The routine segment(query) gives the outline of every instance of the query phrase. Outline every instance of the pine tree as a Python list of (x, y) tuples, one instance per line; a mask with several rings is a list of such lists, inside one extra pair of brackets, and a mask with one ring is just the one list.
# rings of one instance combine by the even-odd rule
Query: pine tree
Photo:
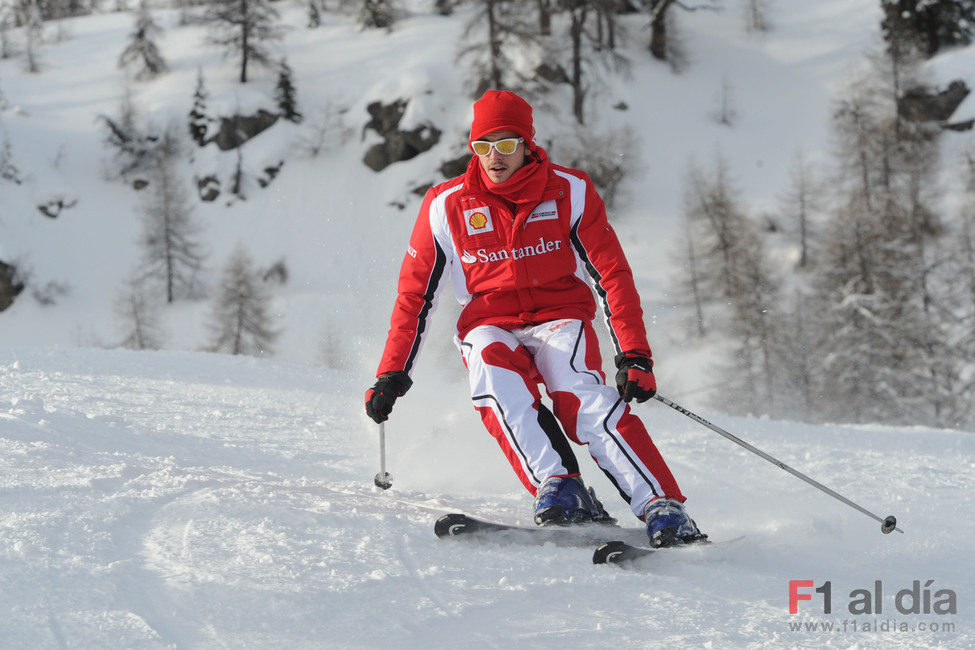
[(692, 164), (687, 173), (684, 197), (685, 215), (690, 224), (690, 231), (699, 244), (697, 248), (700, 252), (702, 292), (710, 299), (731, 299), (740, 292), (742, 279), (737, 255), (742, 242), (744, 232), (748, 230), (747, 219), (740, 209), (737, 194), (730, 181), (728, 165), (724, 157), (718, 154), (714, 169), (706, 171)]
[(10, 58), (14, 56), (15, 48), (10, 35), (11, 29), (15, 21), (14, 21), (12, 8), (6, 5), (0, 4), (0, 60)]
[(975, 376), (970, 369), (975, 368), (975, 338), (971, 334), (975, 329), (975, 153), (969, 151), (965, 156), (961, 181), (965, 189), (956, 224), (949, 232), (951, 261), (944, 274), (951, 279), (949, 294), (952, 311), (952, 322), (945, 328), (946, 344), (959, 360), (959, 367), (967, 369), (963, 375), (955, 377), (953, 396), (953, 412), (945, 412), (944, 417), (945, 424), (970, 430), (975, 424)]
[(470, 67), (471, 91), (473, 96), (478, 97), (487, 89), (500, 90), (518, 88), (528, 81), (527, 71), (521, 70), (511, 55), (515, 53), (538, 47), (537, 37), (528, 23), (522, 4), (505, 2), (501, 0), (478, 0), (477, 5), (479, 9), (465, 26), (462, 39), (463, 46), (458, 53), (458, 60), (467, 62)]
[(889, 51), (902, 51), (908, 47), (915, 47), (926, 57), (933, 56), (946, 47), (970, 44), (975, 34), (975, 0), (880, 0), (884, 16), (881, 26)]
[(244, 191), (245, 177), (243, 166), (243, 162), (242, 147), (236, 147), (236, 163), (231, 182), (231, 194), (242, 200), (246, 200), (246, 196)]
[(296, 92), (293, 81), (293, 71), (284, 59), (281, 63), (276, 89), (276, 99), (279, 110), (280, 109), (282, 117), (294, 123), (300, 123), (303, 118), (302, 113), (298, 110), (297, 105)]
[(815, 390), (823, 399), (827, 417), (846, 421), (913, 422), (946, 423), (945, 418), (957, 411), (961, 392), (962, 362), (951, 343), (952, 304), (946, 299), (953, 283), (940, 239), (945, 229), (933, 207), (932, 182), (937, 170), (936, 141), (927, 126), (903, 121), (897, 112), (897, 91), (911, 78), (904, 61), (887, 60), (884, 67), (876, 68), (869, 76), (854, 80), (834, 115), (834, 127), (839, 145), (837, 178), (834, 182), (836, 207), (822, 231), (820, 257), (811, 275), (816, 333), (812, 338), (822, 345), (813, 356), (821, 361), (814, 374), (819, 383)]
[(601, 129), (577, 127), (572, 134), (566, 133), (551, 145), (549, 151), (553, 158), (559, 160), (572, 167), (586, 172), (593, 182), (608, 208), (612, 208), (618, 199), (620, 190), (628, 170), (639, 168), (641, 164), (639, 160), (639, 139), (630, 127)]
[(144, 277), (159, 279), (164, 286), (166, 301), (171, 303), (180, 298), (198, 298), (202, 293), (199, 280), (205, 257), (198, 239), (200, 228), (194, 219), (192, 209), (184, 186), (185, 182), (178, 173), (179, 146), (175, 128), (171, 127), (165, 134), (155, 156), (148, 193), (144, 207), (144, 227), (141, 241), (145, 251), (144, 264)]
[(165, 337), (164, 332), (160, 324), (160, 314), (157, 302), (147, 290), (141, 281), (135, 280), (128, 284), (125, 290), (117, 299), (115, 305), (115, 313), (122, 321), (125, 333), (120, 345), (121, 347), (138, 350), (154, 350), (162, 348)]
[(273, 330), (270, 313), (270, 297), (251, 258), (242, 247), (238, 247), (227, 262), (215, 300), (211, 326), (213, 332), (212, 351), (225, 352), (232, 354), (272, 355), (271, 346), (280, 332)]
[(776, 311), (778, 288), (767, 262), (758, 228), (743, 211), (726, 162), (719, 153), (713, 169), (706, 171), (692, 165), (688, 173), (685, 190), (685, 215), (688, 221), (689, 255), (693, 261), (685, 285), (692, 287), (697, 303), (699, 325), (704, 312), (699, 303), (707, 301), (725, 306), (720, 329), (735, 342), (732, 361), (725, 370), (724, 407), (736, 411), (755, 411), (772, 412), (776, 407), (775, 379), (778, 372), (776, 357), (777, 338)]
[(449, 16), (453, 14), (454, 6), (454, 0), (434, 0), (434, 7), (437, 14), (443, 16)]
[(745, 11), (746, 30), (764, 32), (770, 29), (769, 22), (767, 18), (768, 10), (768, 0), (747, 0)]
[(364, 28), (373, 28), (390, 30), (396, 21), (397, 9), (393, 0), (359, 0), (361, 1), (358, 19), (358, 24)]
[(37, 51), (43, 39), (43, 18), (41, 12), (41, 8), (38, 0), (26, 0), (26, 4), (25, 11), (27, 16), (25, 28), (26, 42), (25, 46), (26, 60), (26, 68), (29, 73), (38, 73), (41, 69)]
[(134, 77), (139, 80), (150, 79), (164, 73), (168, 68), (155, 42), (162, 32), (161, 28), (153, 19), (146, 0), (142, 0), (136, 18), (135, 30), (131, 35), (131, 40), (119, 57), (119, 67), (126, 67), (135, 63), (137, 67)]
[(307, 6), (308, 10), (308, 21), (307, 26), (312, 29), (320, 27), (322, 23), (321, 18), (321, 11), (318, 5), (318, 0), (308, 0)]
[(266, 44), (280, 40), (283, 34), (282, 28), (277, 25), (279, 14), (268, 0), (217, 0), (206, 12), (205, 21), (210, 25), (209, 42), (225, 48), (227, 56), (240, 56), (240, 68), (239, 79), (242, 84), (248, 81), (248, 70), (251, 62), (269, 66), (274, 64)]
[(207, 103), (209, 96), (205, 87), (202, 69), (198, 70), (197, 84), (194, 91), (192, 108), (188, 116), (188, 127), (190, 136), (193, 141), (201, 147), (205, 146), (208, 140), (208, 135), (210, 123), (210, 118), (206, 115)]
[(115, 150), (114, 156), (117, 175), (123, 177), (136, 172), (143, 171), (152, 166), (155, 149), (159, 145), (160, 138), (152, 128), (143, 124), (143, 119), (132, 100), (130, 89), (126, 88), (117, 116), (111, 117), (104, 115), (99, 116), (106, 129), (105, 142)]
[[(6, 130), (0, 121), (0, 179), (12, 182), (19, 185), (22, 181), (20, 177), (20, 172), (14, 162), (12, 147)], [(0, 105), (2, 105), (2, 94), (0, 94)]]
[(707, 336), (707, 323), (705, 315), (705, 298), (701, 287), (702, 281), (698, 258), (697, 244), (689, 221), (685, 221), (685, 228), (682, 246), (673, 252), (673, 258), (676, 266), (681, 270), (676, 282), (680, 290), (679, 295), (688, 296), (694, 308), (694, 324), (698, 337), (702, 339)]
[(569, 32), (571, 47), (571, 57), (569, 78), (573, 93), (573, 113), (579, 125), (583, 125), (585, 121), (584, 109), (588, 86), (584, 77), (584, 58), (586, 30), (586, 24), (590, 7), (588, 0), (573, 0), (567, 4), (569, 19)]

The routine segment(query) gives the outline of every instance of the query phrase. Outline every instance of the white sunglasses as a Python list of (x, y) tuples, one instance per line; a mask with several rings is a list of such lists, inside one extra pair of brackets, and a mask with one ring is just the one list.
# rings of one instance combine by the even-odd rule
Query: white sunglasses
[(471, 148), (478, 156), (485, 156), (490, 154), (492, 148), (496, 150), (502, 155), (511, 155), (516, 151), (518, 144), (524, 142), (524, 138), (518, 137), (516, 138), (508, 138), (495, 141), (478, 140), (471, 142)]

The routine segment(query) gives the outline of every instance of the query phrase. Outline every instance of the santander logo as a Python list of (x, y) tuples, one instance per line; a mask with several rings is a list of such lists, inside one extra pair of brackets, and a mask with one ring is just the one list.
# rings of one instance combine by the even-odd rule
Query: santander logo
[(544, 255), (561, 249), (563, 240), (550, 241), (541, 236), (536, 244), (508, 249), (500, 249), (490, 250), (486, 248), (480, 248), (473, 252), (464, 250), (460, 258), (462, 262), (467, 264), (495, 262), (509, 260), (519, 260), (529, 257)]

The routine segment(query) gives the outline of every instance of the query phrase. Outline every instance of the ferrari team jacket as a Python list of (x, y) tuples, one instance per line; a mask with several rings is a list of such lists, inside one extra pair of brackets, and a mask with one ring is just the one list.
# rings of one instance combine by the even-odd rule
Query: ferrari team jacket
[(475, 327), (487, 324), (509, 329), (565, 318), (591, 321), (596, 313), (595, 288), (617, 351), (650, 355), (640, 302), (631, 271), (615, 233), (608, 222), (604, 204), (586, 173), (550, 163), (540, 201), (523, 204), (512, 203), (467, 181), (470, 173), (437, 185), (426, 192), (401, 269), (390, 329), (377, 376), (394, 371), (412, 371), (442, 286), (449, 277), (456, 297), (463, 308), (456, 326), (459, 340)]

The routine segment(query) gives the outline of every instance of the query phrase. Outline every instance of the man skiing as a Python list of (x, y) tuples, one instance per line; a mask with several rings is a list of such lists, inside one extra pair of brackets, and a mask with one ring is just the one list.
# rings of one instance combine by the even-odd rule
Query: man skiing
[[(631, 412), (628, 401), (644, 402), (655, 394), (656, 384), (638, 293), (619, 241), (608, 223), (603, 202), (586, 173), (550, 163), (546, 151), (535, 143), (531, 106), (514, 92), (490, 90), (475, 105), (469, 145), (475, 154), (463, 175), (433, 187), (426, 193), (401, 270), (390, 329), (374, 385), (365, 393), (366, 413), (377, 422), (386, 421), (394, 404), (413, 385), (410, 376), (441, 287), (448, 277), (463, 308), (457, 324), (457, 340), (468, 371), (473, 404), (526, 489), (535, 497), (535, 522), (540, 525), (580, 523), (610, 519), (591, 488), (585, 486), (567, 437), (577, 444), (588, 445), (590, 454), (646, 526), (652, 547), (672, 546), (706, 538), (684, 511), (684, 496), (641, 421)], [(597, 337), (592, 326), (597, 304), (586, 277), (595, 285), (616, 349), (616, 390), (606, 384)], [(542, 403), (539, 385), (544, 385), (555, 415)]]

